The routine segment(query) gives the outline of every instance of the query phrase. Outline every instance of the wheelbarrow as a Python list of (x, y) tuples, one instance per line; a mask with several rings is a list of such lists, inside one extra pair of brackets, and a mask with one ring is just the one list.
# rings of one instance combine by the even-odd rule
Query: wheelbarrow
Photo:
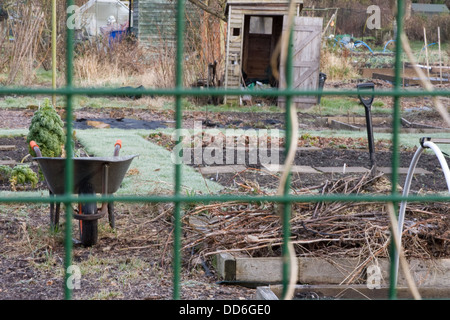
[[(114, 146), (114, 152), (113, 157), (81, 157), (73, 158), (74, 173), (73, 180), (74, 186), (73, 190), (79, 195), (92, 195), (99, 194), (106, 195), (115, 193), (119, 188), (126, 173), (132, 161), (138, 155), (124, 156), (118, 156), (122, 145), (121, 140), (117, 140)], [(97, 244), (98, 232), (98, 220), (103, 217), (108, 213), (109, 223), (114, 230), (115, 226), (114, 207), (113, 202), (103, 202), (100, 208), (97, 207), (97, 203), (86, 203), (80, 202), (74, 211), (73, 218), (79, 220), (80, 238), (82, 245), (87, 246), (91, 246)], [(50, 196), (65, 194), (65, 172), (66, 158), (56, 157), (43, 157), (38, 145), (34, 141), (30, 141), (30, 146), (38, 156), (32, 159), (37, 161), (45, 178)], [(53, 203), (50, 203), (50, 222), (52, 229), (59, 225), (60, 203)]]

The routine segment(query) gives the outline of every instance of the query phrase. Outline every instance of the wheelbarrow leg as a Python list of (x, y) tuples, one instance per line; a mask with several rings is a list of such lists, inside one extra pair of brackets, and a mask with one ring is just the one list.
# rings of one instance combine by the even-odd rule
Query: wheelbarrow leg
[[(109, 223), (111, 228), (114, 229), (115, 227), (114, 206), (113, 202), (109, 202), (107, 203), (103, 203), (102, 205), (102, 209), (100, 210), (107, 210), (108, 214)], [(108, 194), (109, 172), (109, 166), (110, 165), (107, 164), (103, 165), (102, 192), (103, 196)], [(116, 149), (114, 155), (114, 156), (118, 156), (118, 151), (120, 148), (116, 142)]]
[[(57, 228), (59, 224), (60, 208), (60, 203), (50, 202), (50, 226), (52, 231), (56, 231)], [(36, 153), (37, 157), (42, 157), (42, 154), (39, 147), (35, 141), (30, 141), (30, 146), (34, 151)], [(52, 192), (49, 187), (49, 193), (50, 197), (54, 197), (54, 196), (53, 192)]]
[[(115, 221), (114, 208), (114, 204), (113, 202), (109, 202), (107, 206), (108, 210), (108, 215), (110, 227), (115, 230)], [(105, 194), (107, 193), (108, 173), (108, 168), (107, 166), (104, 170), (103, 193)], [(114, 151), (113, 156), (115, 157), (119, 156), (120, 150), (122, 145), (122, 141), (121, 140), (117, 140), (114, 147)]]
[(113, 202), (109, 202), (108, 205), (108, 212), (109, 224), (112, 229), (115, 229), (115, 223), (114, 208), (114, 204)]
[[(56, 231), (57, 228), (59, 224), (60, 210), (60, 203), (51, 202), (50, 205), (50, 226), (52, 231)], [(50, 197), (54, 197), (54, 194), (49, 190)]]

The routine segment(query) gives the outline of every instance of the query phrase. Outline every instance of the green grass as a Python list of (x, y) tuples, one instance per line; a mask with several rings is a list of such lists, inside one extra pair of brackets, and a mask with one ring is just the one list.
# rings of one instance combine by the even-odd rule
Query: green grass
[[(320, 105), (317, 105), (305, 111), (307, 113), (319, 115), (324, 116), (330, 116), (349, 115), (347, 114), (356, 115), (365, 115), (365, 110), (363, 106), (360, 102), (358, 98), (328, 97), (322, 97)], [(386, 108), (385, 104), (379, 100), (375, 100), (371, 107), (372, 114), (387, 114), (392, 112), (391, 108)]]
[[(214, 105), (199, 105), (194, 102), (187, 99), (182, 99), (182, 106), (184, 111), (196, 111), (219, 112), (239, 112), (246, 113), (253, 112), (251, 113), (260, 112), (282, 112), (284, 111), (275, 105), (257, 104), (246, 106), (242, 106), (237, 103), (230, 104)], [(162, 107), (163, 110), (174, 110), (174, 106), (173, 102), (166, 102)]]
[[(130, 107), (138, 109), (149, 109), (148, 101), (144, 99), (140, 100), (123, 99), (114, 97), (97, 97), (79, 96), (75, 96), (73, 100), (73, 106), (74, 110), (82, 108), (91, 108), (95, 109), (106, 108), (126, 108)], [(25, 109), (29, 106), (41, 106), (47, 97), (15, 96), (6, 96), (4, 97), (0, 97), (0, 108)], [(65, 97), (58, 96), (56, 100), (56, 106), (65, 106)]]
[[(39, 68), (35, 70), (36, 82), (37, 84), (42, 85), (51, 85), (52, 83), (52, 70), (46, 70), (42, 68)], [(58, 78), (59, 74), (57, 74), (57, 76)]]
[[(311, 114), (326, 116), (348, 115), (349, 113), (353, 115), (364, 115), (364, 108), (360, 103), (358, 98), (344, 97), (332, 97), (321, 97), (321, 105), (316, 105), (311, 108), (304, 111), (299, 110), (299, 111)], [(261, 112), (278, 113), (285, 111), (276, 105), (262, 105), (240, 106), (238, 104), (212, 105), (201, 106), (183, 99), (183, 109), (186, 111), (204, 111), (216, 113), (226, 112), (256, 113)], [(372, 114), (384, 114), (392, 112), (381, 100), (375, 100), (372, 106)], [(173, 110), (173, 103), (166, 103), (162, 108), (166, 110)]]
[(3, 137), (7, 137), (22, 136), (26, 137), (28, 133), (28, 129), (0, 129), (0, 136)]
[(0, 108), (22, 109), (24, 109), (31, 105), (38, 105), (43, 103), (45, 98), (39, 99), (30, 96), (18, 97), (6, 96), (4, 97), (0, 97)]

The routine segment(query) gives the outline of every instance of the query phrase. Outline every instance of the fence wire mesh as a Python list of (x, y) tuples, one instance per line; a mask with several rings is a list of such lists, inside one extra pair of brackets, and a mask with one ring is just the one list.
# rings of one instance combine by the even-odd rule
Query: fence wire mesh
[[(115, 89), (103, 88), (76, 88), (73, 83), (74, 37), (74, 30), (68, 27), (66, 46), (66, 87), (54, 89), (40, 88), (0, 88), (0, 95), (56, 95), (65, 97), (65, 117), (67, 138), (65, 148), (67, 153), (65, 177), (65, 194), (52, 197), (0, 197), (0, 203), (41, 203), (60, 202), (66, 205), (66, 222), (64, 242), (65, 250), (65, 281), (64, 290), (66, 299), (72, 299), (72, 291), (67, 284), (70, 275), (67, 271), (72, 262), (72, 205), (81, 201), (138, 202), (155, 203), (159, 202), (174, 203), (173, 286), (173, 299), (180, 299), (181, 242), (182, 238), (181, 205), (185, 203), (243, 201), (251, 203), (263, 201), (279, 203), (283, 206), (283, 282), (283, 293), (288, 290), (290, 278), (290, 259), (288, 246), (290, 233), (289, 221), (291, 213), (291, 204), (301, 202), (380, 202), (393, 203), (396, 208), (401, 201), (416, 202), (450, 202), (450, 195), (436, 194), (403, 196), (393, 187), (389, 195), (362, 194), (358, 195), (347, 194), (295, 195), (288, 193), (290, 181), (288, 178), (283, 193), (271, 196), (249, 195), (183, 195), (181, 191), (182, 168), (180, 163), (174, 164), (175, 177), (173, 194), (140, 196), (127, 195), (121, 196), (75, 196), (73, 188), (73, 143), (72, 139), (73, 99), (75, 95), (111, 96), (128, 94), (132, 96), (136, 93), (135, 89), (124, 89), (119, 92)], [(450, 96), (450, 91), (406, 90), (401, 86), (402, 52), (402, 39), (404, 7), (404, 1), (397, 0), (397, 32), (395, 60), (395, 78), (393, 90), (378, 90), (373, 93), (377, 96), (389, 96), (393, 98), (392, 125), (392, 186), (397, 185), (398, 179), (400, 139), (399, 138), (401, 121), (400, 114), (401, 97)], [(183, 110), (181, 98), (192, 96), (208, 96), (239, 95), (243, 92), (238, 89), (209, 88), (200, 90), (183, 86), (183, 52), (184, 44), (183, 37), (185, 25), (185, 0), (177, 0), (177, 13), (176, 36), (177, 42), (175, 87), (167, 89), (151, 89), (139, 90), (140, 95), (166, 96), (175, 97), (175, 129), (182, 129)], [(327, 96), (357, 96), (358, 92), (354, 90), (298, 90), (291, 88), (292, 74), (291, 70), (292, 50), (289, 50), (286, 74), (288, 84), (286, 89), (266, 92), (260, 91), (256, 92), (248, 91), (249, 95), (286, 97), (286, 152), (289, 152), (289, 141), (293, 139), (290, 112), (294, 107), (291, 102), (291, 97), (316, 95)], [(389, 297), (393, 299), (396, 297), (395, 271), (395, 264), (391, 262), (390, 292)], [(389, 256), (394, 256), (397, 248), (392, 243)], [(74, 0), (68, 0), (66, 5), (73, 6)], [(180, 141), (181, 137), (177, 135), (176, 140)]]

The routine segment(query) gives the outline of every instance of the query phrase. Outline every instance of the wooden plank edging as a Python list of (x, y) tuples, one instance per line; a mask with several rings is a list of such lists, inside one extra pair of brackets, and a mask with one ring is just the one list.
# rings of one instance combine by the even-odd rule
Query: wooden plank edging
[[(367, 270), (369, 266), (374, 266), (379, 268), (380, 272), (380, 285), (389, 285), (389, 272), (390, 264), (388, 259), (382, 258), (367, 262), (357, 258), (322, 258), (300, 257), (298, 260), (298, 283), (319, 285), (324, 284), (345, 284), (348, 282), (363, 283), (367, 283), (368, 278), (368, 274)], [(217, 255), (217, 270), (220, 277), (225, 280), (247, 283), (261, 283), (274, 284), (281, 283), (282, 279), (282, 259), (277, 257), (255, 258), (244, 256), (237, 254), (221, 253)], [(446, 286), (450, 287), (450, 259), (440, 259), (426, 260), (412, 259), (409, 261), (409, 267), (414, 278), (418, 286)], [(400, 268), (398, 285), (408, 285)]]

